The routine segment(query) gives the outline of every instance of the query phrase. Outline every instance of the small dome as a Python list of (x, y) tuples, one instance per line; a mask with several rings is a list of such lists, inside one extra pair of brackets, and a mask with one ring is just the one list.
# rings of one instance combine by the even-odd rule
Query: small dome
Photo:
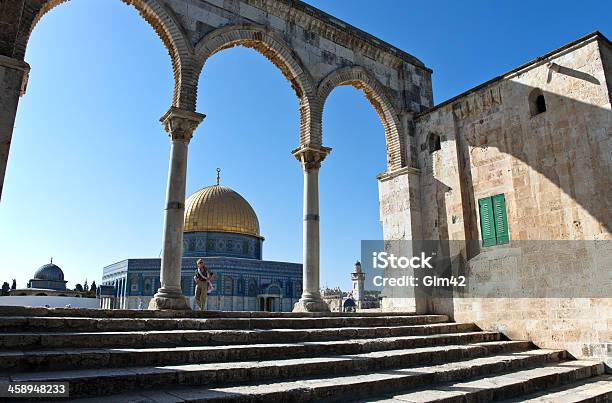
[(258, 218), (250, 204), (239, 194), (230, 188), (220, 185), (213, 185), (201, 189), (193, 194), (186, 200), (185, 207), (184, 232), (222, 232), (235, 233), (254, 236), (260, 238)]
[(64, 281), (64, 274), (62, 270), (56, 265), (51, 263), (42, 266), (35, 272), (34, 277), (35, 280), (62, 281)]

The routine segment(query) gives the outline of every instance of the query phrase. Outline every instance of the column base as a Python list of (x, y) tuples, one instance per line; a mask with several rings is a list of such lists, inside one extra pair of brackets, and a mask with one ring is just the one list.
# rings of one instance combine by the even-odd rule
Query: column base
[(164, 296), (157, 293), (151, 300), (148, 307), (149, 310), (191, 310), (191, 309), (187, 300), (183, 295), (173, 296)]
[(326, 303), (321, 300), (317, 301), (318, 300), (300, 300), (294, 304), (293, 312), (330, 312), (330, 308)]

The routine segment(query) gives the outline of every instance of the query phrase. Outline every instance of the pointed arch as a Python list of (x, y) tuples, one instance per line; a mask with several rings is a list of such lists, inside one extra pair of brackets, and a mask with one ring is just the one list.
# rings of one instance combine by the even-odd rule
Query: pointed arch
[[(188, 77), (193, 71), (191, 67), (193, 52), (193, 48), (184, 34), (180, 24), (176, 19), (172, 11), (165, 6), (160, 0), (120, 0), (124, 3), (133, 6), (155, 31), (167, 49), (171, 60), (174, 78), (174, 87), (172, 105), (179, 108), (195, 112), (195, 88), (188, 86), (191, 81)], [(61, 4), (68, 2), (70, 0), (44, 0), (30, 3), (26, 8), (22, 17), (12, 56), (20, 60), (24, 59), (28, 42), (32, 32), (38, 22), (46, 13)]]
[(360, 66), (352, 66), (337, 69), (326, 76), (319, 84), (317, 90), (317, 96), (320, 101), (321, 105), (324, 105), (327, 98), (334, 88), (344, 85), (349, 85), (364, 92), (365, 96), (374, 108), (382, 123), (385, 131), (387, 150), (387, 156), (388, 170), (391, 171), (406, 166), (407, 156), (405, 142), (402, 135), (400, 119), (395, 105), (387, 94), (385, 87), (369, 72), (364, 68)]
[(299, 58), (283, 40), (277, 36), (266, 27), (250, 24), (238, 24), (217, 29), (203, 37), (195, 47), (195, 64), (193, 77), (195, 81), (190, 84), (196, 89), (198, 79), (207, 60), (213, 55), (225, 49), (237, 46), (244, 46), (255, 50), (272, 62), (289, 82), (299, 100), (300, 120), (300, 144), (321, 144), (320, 133), (320, 121), (318, 128), (312, 126), (317, 123), (317, 119), (312, 119), (313, 112), (318, 106), (314, 84), (310, 75)]

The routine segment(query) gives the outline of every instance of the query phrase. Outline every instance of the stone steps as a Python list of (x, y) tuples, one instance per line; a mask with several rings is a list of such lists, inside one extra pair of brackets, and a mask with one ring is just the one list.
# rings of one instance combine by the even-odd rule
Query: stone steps
[(403, 316), (375, 316), (367, 317), (351, 316), (345, 317), (295, 318), (291, 317), (285, 318), (268, 317), (256, 318), (183, 318), (179, 319), (161, 318), (108, 318), (25, 316), (0, 316), (0, 332), (18, 332), (22, 329), (27, 329), (31, 332), (40, 331), (79, 331), (83, 332), (94, 331), (106, 331), (199, 330), (244, 329), (275, 329), (282, 328), (305, 329), (350, 327), (361, 326), (396, 326), (417, 325), (448, 322), (447, 315), (405, 315)]
[[(173, 319), (167, 311), (109, 311), (0, 307), (0, 382), (55, 381), (70, 382), (70, 399), (117, 402), (128, 401), (277, 402), (294, 401), (424, 401), (476, 402), (513, 398), (541, 399), (550, 396), (560, 399), (579, 397), (587, 401), (605, 401), (610, 392), (602, 363), (573, 360), (564, 350), (538, 350), (530, 342), (506, 340), (500, 333), (482, 331), (471, 323), (450, 323), (444, 315), (382, 314), (294, 315), (242, 312), (225, 313), (217, 312), (181, 312)], [(538, 388), (546, 388), (550, 395), (533, 395)]]
[[(389, 392), (422, 388), (444, 382), (465, 380), (513, 371), (521, 371), (539, 366), (546, 368), (558, 368), (558, 375), (550, 374), (549, 378), (543, 379), (536, 377), (522, 379), (523, 386), (533, 383), (535, 387), (549, 386), (580, 378), (589, 373), (599, 373), (602, 369), (602, 364), (586, 361), (565, 361), (574, 365), (570, 370), (574, 374), (567, 374), (565, 367), (558, 361), (564, 357), (563, 351), (545, 350), (531, 350), (525, 352), (503, 355), (498, 355), (438, 365), (360, 373), (340, 376), (331, 374), (325, 377), (306, 377), (283, 381), (224, 387), (186, 386), (153, 391), (140, 391), (136, 393), (117, 394), (108, 398), (96, 397), (95, 401), (116, 403), (140, 401), (189, 402), (282, 402), (294, 401), (301, 402), (313, 401), (320, 402), (354, 402), (374, 396), (386, 396)], [(422, 389), (417, 401), (438, 401), (435, 397), (428, 399), (428, 389)], [(448, 400), (452, 401), (491, 401), (489, 400)], [(365, 401), (379, 401), (378, 397)], [(395, 402), (405, 402), (411, 400), (395, 400)], [(91, 401), (84, 399), (80, 401)]]
[(197, 346), (162, 348), (118, 349), (94, 349), (84, 348), (23, 351), (0, 351), (0, 361), (5, 369), (12, 371), (42, 371), (93, 368), (106, 368), (136, 366), (153, 366), (252, 360), (269, 360), (276, 359), (313, 357), (325, 355), (354, 354), (388, 350), (457, 345), (490, 342), (499, 342), (495, 345), (484, 345), (480, 350), (491, 349), (498, 345), (502, 348), (528, 349), (533, 346), (527, 342), (499, 341), (503, 338), (498, 332), (471, 332), (448, 334), (372, 339), (362, 339), (293, 343), (257, 344), (213, 346)]
[[(421, 390), (400, 394), (394, 394), (387, 397), (366, 400), (370, 402), (390, 403), (411, 402), (464, 402), (468, 401), (479, 402), (502, 400), (522, 395), (521, 399), (516, 401), (524, 401), (525, 395), (543, 389), (561, 385), (565, 391), (578, 389), (574, 382), (587, 379), (591, 382), (592, 377), (599, 377), (604, 371), (603, 364), (590, 361), (567, 361), (552, 365), (498, 375), (484, 377), (474, 380), (443, 384)], [(560, 401), (561, 394), (557, 393), (553, 395), (547, 393), (547, 399), (556, 402)], [(601, 396), (601, 392), (594, 388), (587, 388), (591, 394)], [(608, 383), (607, 393), (612, 393), (612, 383)], [(573, 386), (568, 388), (567, 383)], [(580, 385), (584, 388), (584, 384)]]
[[(522, 368), (558, 360), (564, 357), (563, 351), (535, 350), (525, 350), (525, 346), (514, 342), (496, 343), (461, 346), (449, 346), (415, 349), (380, 351), (360, 354), (263, 361), (253, 361), (182, 365), (42, 372), (18, 373), (11, 375), (12, 380), (18, 382), (70, 382), (71, 396), (101, 395), (139, 389), (170, 387), (174, 385), (201, 385), (222, 387), (227, 385), (283, 379), (320, 378), (335, 375), (345, 376), (345, 380), (335, 386), (343, 390), (342, 394), (350, 393), (346, 379), (352, 379), (348, 374), (359, 372), (375, 374), (375, 371), (394, 369), (390, 373), (380, 372), (391, 377), (384, 380), (376, 376), (371, 386), (380, 392), (386, 386), (394, 386), (399, 379), (394, 372), (405, 373), (401, 378), (411, 379), (421, 385), (427, 384), (432, 374), (422, 372), (415, 376), (412, 369), (405, 368), (429, 363), (452, 362), (449, 366), (449, 374), (454, 373), (458, 380), (466, 376), (483, 375), (509, 368)], [(289, 399), (294, 392), (289, 388), (282, 400)], [(296, 382), (279, 383), (281, 389)], [(469, 363), (469, 371), (459, 369)], [(361, 375), (352, 377), (364, 381)], [(461, 359), (468, 361), (453, 362)], [(520, 353), (512, 353), (518, 349)]]
[(612, 375), (600, 375), (563, 386), (550, 389), (545, 392), (541, 392), (523, 396), (519, 399), (514, 398), (503, 401), (506, 403), (526, 402), (533, 403), (556, 403), (560, 402), (569, 403), (585, 402), (594, 403), (603, 403), (612, 402)]
[(99, 309), (77, 308), (53, 308), (9, 306), (0, 306), (0, 317), (14, 316), (23, 317), (75, 317), (98, 318), (169, 318), (173, 319), (182, 318), (313, 318), (324, 317), (329, 318), (358, 317), (365, 317), (416, 316), (415, 312), (399, 312), (361, 311), (356, 313), (338, 312), (274, 312), (252, 311), (201, 311), (143, 310)]
[(131, 348), (166, 347), (204, 345), (213, 346), (239, 344), (286, 343), (393, 337), (418, 336), (463, 332), (471, 332), (480, 330), (473, 324), (469, 323), (434, 323), (436, 324), (378, 327), (359, 327), (304, 329), (270, 329), (248, 330), (189, 330), (110, 332), (98, 332), (0, 333), (0, 350), (19, 348), (20, 350), (70, 348)]

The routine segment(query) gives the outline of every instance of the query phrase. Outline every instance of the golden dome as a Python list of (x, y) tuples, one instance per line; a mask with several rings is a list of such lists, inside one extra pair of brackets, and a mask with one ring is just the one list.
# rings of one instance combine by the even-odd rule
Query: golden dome
[(213, 185), (201, 189), (193, 194), (186, 200), (185, 209), (184, 232), (224, 232), (244, 234), (262, 238), (259, 233), (259, 224), (258, 219), (251, 205), (239, 194), (230, 188), (220, 185)]

